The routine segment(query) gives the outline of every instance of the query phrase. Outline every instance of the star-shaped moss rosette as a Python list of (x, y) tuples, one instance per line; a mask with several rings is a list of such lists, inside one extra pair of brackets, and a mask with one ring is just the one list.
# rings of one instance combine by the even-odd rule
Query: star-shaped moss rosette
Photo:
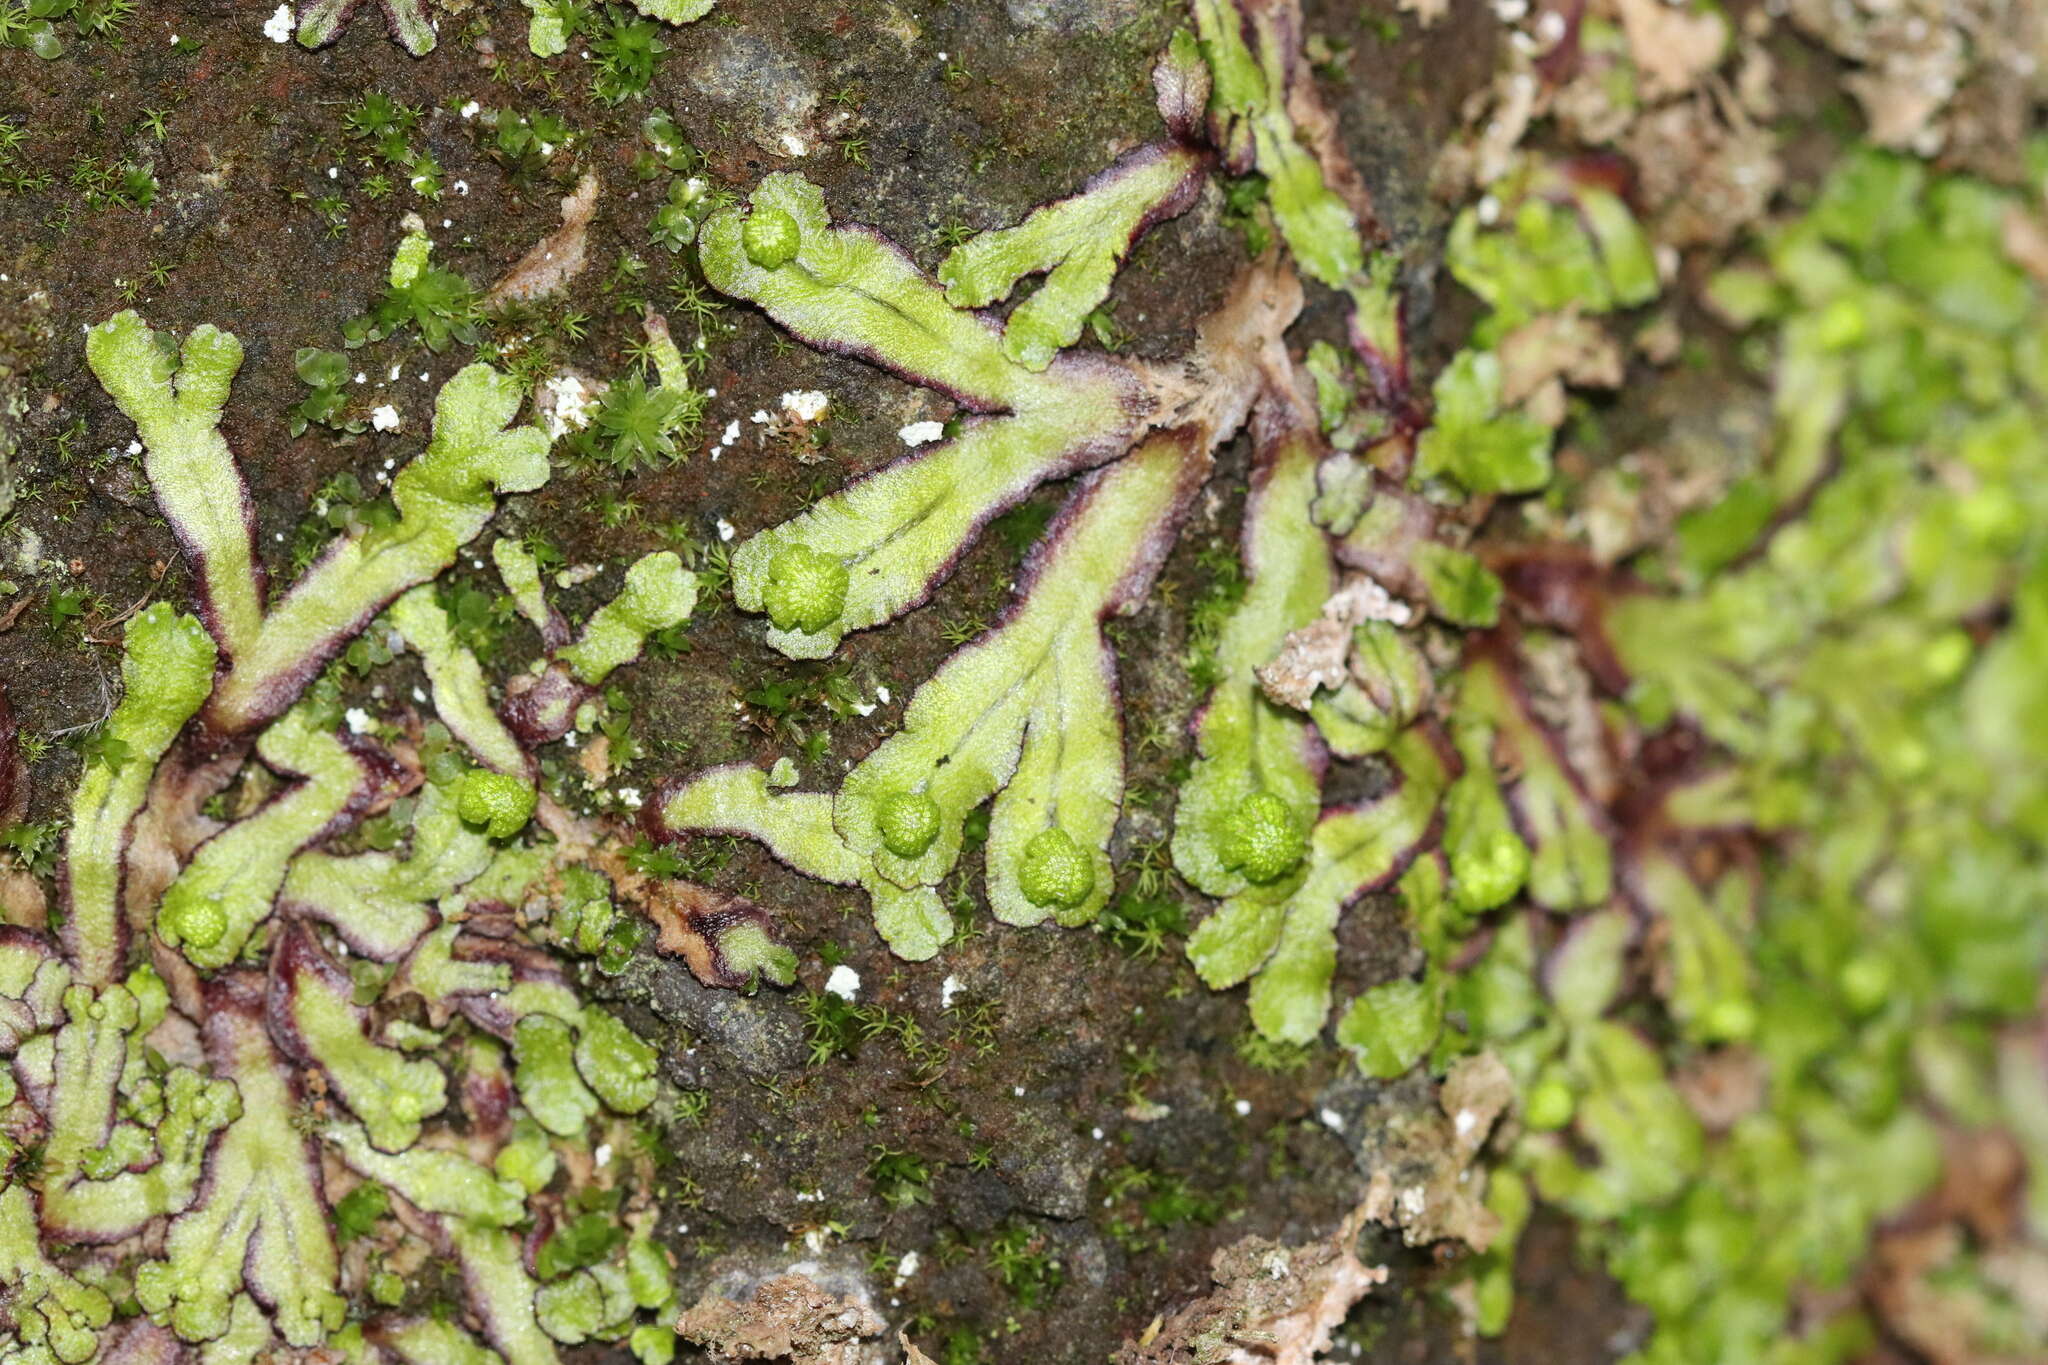
[[(619, 592), (573, 632), (511, 549), (496, 554), (549, 649), (500, 700), (434, 595), (433, 582), (489, 522), (499, 493), (537, 488), (548, 476), (546, 435), (512, 422), (521, 398), (509, 379), (482, 364), (461, 369), (439, 392), (432, 438), (390, 481), (395, 519), (344, 533), (285, 592), (267, 595), (239, 470), (218, 429), (242, 350), (231, 334), (204, 326), (178, 344), (127, 312), (88, 332), (87, 361), (144, 441), (144, 467), (198, 580), (199, 616), (157, 602), (126, 625), (122, 695), (76, 787), (59, 879), (63, 900), (59, 939), (11, 927), (0, 938), (0, 1039), (14, 1066), (0, 1088), (0, 1277), (12, 1305), (3, 1355), (78, 1363), (121, 1350), (249, 1363), (278, 1347), (337, 1349), (355, 1359), (556, 1361), (556, 1345), (622, 1338), (670, 1296), (666, 1259), (638, 1236), (592, 1264), (526, 1263), (517, 1238), (555, 1215), (555, 1150), (625, 1137), (617, 1126), (655, 1100), (654, 1052), (615, 1017), (585, 1000), (562, 954), (608, 962), (635, 938), (612, 898), (652, 891), (596, 829), (540, 794), (535, 746), (595, 722), (601, 683), (692, 610), (696, 580), (667, 552), (629, 565)], [(345, 1266), (334, 1230), (371, 1237), (400, 1200), (459, 1266), (488, 1348), (457, 1327), (403, 1316), (344, 1327), (365, 1270)], [(409, 646), (425, 673), (435, 716), (342, 714), (323, 667), (376, 620), (379, 640)], [(738, 908), (716, 916), (667, 915), (661, 939), (719, 985), (788, 978), (790, 963), (765, 918)], [(146, 1317), (117, 1330), (104, 1284), (117, 1243), (150, 1247), (133, 1269), (133, 1302)], [(259, 799), (223, 824), (209, 802), (247, 770)], [(365, 846), (365, 820), (389, 818), (397, 845)], [(537, 809), (556, 839), (533, 833)]]

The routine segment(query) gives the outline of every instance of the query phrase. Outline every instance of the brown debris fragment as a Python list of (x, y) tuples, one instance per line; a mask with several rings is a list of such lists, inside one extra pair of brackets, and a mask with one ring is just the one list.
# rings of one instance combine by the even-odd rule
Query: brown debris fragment
[(27, 869), (9, 866), (0, 868), (0, 922), (34, 930), (44, 930), (48, 924), (48, 904), (41, 882)]
[(1507, 406), (1518, 405), (1556, 382), (1580, 388), (1619, 388), (1625, 371), (1620, 346), (1602, 325), (1574, 310), (1539, 316), (1503, 337), (1498, 350), (1502, 372), (1502, 403)]
[(1303, 302), (1302, 286), (1292, 267), (1270, 252), (1241, 273), (1223, 303), (1197, 324), (1199, 343), (1194, 354), (1178, 366), (1153, 366), (1143, 371), (1149, 399), (1156, 411), (1150, 422), (1156, 429), (1188, 424), (1196, 427), (1203, 440), (1213, 443), (1243, 425), (1259, 392), (1277, 376), (1290, 376), (1292, 368), (1280, 338), (1299, 313)]
[(1529, 707), (1535, 719), (1556, 737), (1563, 757), (1596, 800), (1604, 805), (1613, 800), (1623, 784), (1610, 748), (1594, 678), (1574, 647), (1560, 639), (1546, 641), (1532, 637), (1522, 641), (1523, 676)]
[(1729, 1132), (1742, 1120), (1762, 1108), (1766, 1095), (1766, 1069), (1760, 1056), (1746, 1048), (1726, 1048), (1701, 1057), (1675, 1071), (1672, 1084), (1704, 1127), (1715, 1133)]
[(1728, 41), (1728, 25), (1717, 12), (1673, 6), (1658, 0), (1616, 0), (1615, 4), (1636, 65), (1643, 78), (1643, 95), (1654, 101), (1689, 90), (1720, 62)]
[(2015, 204), (2008, 207), (2001, 223), (2001, 243), (2006, 255), (2038, 284), (2048, 287), (2048, 226), (2038, 214), (2029, 212)]
[(1729, 121), (1717, 116), (1713, 100), (1699, 95), (1644, 114), (1629, 131), (1622, 145), (1639, 171), (1638, 188), (1646, 212), (1655, 217), (1656, 239), (1676, 247), (1725, 244), (1764, 217), (1785, 176), (1770, 132), (1749, 122), (1732, 95), (1721, 103), (1734, 113)]
[[(1967, 1240), (1956, 1225), (1947, 1225), (1896, 1232), (1880, 1238), (1869, 1297), (1890, 1332), (1931, 1365), (2026, 1365), (2039, 1359), (2037, 1352), (2008, 1352), (1991, 1343), (1988, 1328), (1997, 1308), (1950, 1274), (1967, 1255)], [(2037, 1342), (2048, 1329), (2048, 1255), (2030, 1247), (2015, 1247), (1987, 1258), (1986, 1271), (1996, 1265), (2022, 1317), (2028, 1319)]]
[(1211, 1262), (1212, 1291), (1155, 1320), (1135, 1341), (1126, 1341), (1114, 1358), (1116, 1365), (1313, 1365), (1356, 1303), (1388, 1278), (1385, 1266), (1366, 1266), (1353, 1250), (1364, 1220), (1362, 1209), (1349, 1215), (1329, 1239), (1291, 1248), (1263, 1238), (1249, 1237), (1217, 1252)]
[(1351, 675), (1350, 662), (1353, 628), (1368, 621), (1384, 621), (1404, 626), (1416, 617), (1413, 608), (1395, 597), (1368, 573), (1351, 574), (1324, 605), (1322, 616), (1289, 634), (1273, 660), (1255, 671), (1265, 695), (1276, 705), (1305, 712), (1318, 688), (1340, 689)]
[(553, 295), (587, 266), (586, 235), (596, 207), (600, 183), (594, 174), (585, 172), (573, 192), (560, 201), (562, 225), (530, 249), (513, 268), (490, 289), (490, 302), (527, 301)]
[(1453, 1150), (1467, 1159), (1477, 1154), (1501, 1114), (1512, 1104), (1516, 1093), (1513, 1079), (1500, 1059), (1489, 1051), (1452, 1062), (1439, 1091), (1439, 1106), (1453, 1124)]
[[(2028, 1166), (2019, 1146), (2007, 1131), (1945, 1129), (1942, 1183), (1879, 1234), (1866, 1285), (1868, 1298), (1889, 1331), (1932, 1365), (2014, 1365), (2038, 1359), (2038, 1352), (2014, 1353), (2015, 1326), (2028, 1341), (2048, 1340), (2048, 1251), (2028, 1238), (2021, 1211)], [(1979, 1273), (1974, 1278), (1955, 1274), (1968, 1259)]]
[(706, 1349), (715, 1361), (788, 1361), (795, 1365), (854, 1365), (861, 1357), (860, 1340), (880, 1335), (887, 1324), (870, 1308), (853, 1298), (832, 1296), (805, 1275), (791, 1273), (763, 1281), (746, 1301), (708, 1295), (675, 1321), (677, 1335)]
[(143, 1317), (114, 1327), (101, 1341), (101, 1365), (176, 1365), (190, 1358), (187, 1349), (170, 1330)]
[(1471, 173), (1473, 183), (1480, 186), (1489, 185), (1503, 177), (1514, 165), (1521, 141), (1536, 114), (1539, 82), (1528, 70), (1503, 74), (1494, 87), (1495, 101), (1492, 116), (1481, 125), (1481, 134), (1474, 149)]
[(1478, 1252), (1488, 1249), (1500, 1231), (1499, 1217), (1484, 1205), (1486, 1180), (1475, 1159), (1514, 1097), (1513, 1079), (1498, 1058), (1487, 1051), (1454, 1063), (1438, 1091), (1438, 1110), (1401, 1114), (1402, 1095), (1392, 1094), (1364, 1123), (1384, 1135), (1376, 1148), (1357, 1152), (1361, 1166), (1372, 1170), (1363, 1212), (1368, 1219), (1399, 1230), (1406, 1245), (1417, 1246), (1448, 1240), (1461, 1240)]
[(1263, 692), (1277, 705), (1298, 711), (1306, 711), (1317, 689), (1340, 687), (1346, 678), (1351, 629), (1342, 621), (1327, 615), (1289, 633), (1273, 660), (1255, 670)]
[(609, 753), (610, 737), (601, 733), (590, 738), (578, 751), (576, 760), (579, 768), (594, 787), (601, 787), (610, 780), (611, 770)]
[[(1872, 141), (1931, 155), (1947, 147), (1956, 131), (1947, 115), (1966, 83), (1978, 79), (1998, 83), (2011, 53), (2025, 51), (2039, 20), (2016, 12), (2034, 7), (1950, 5), (1939, 0), (1790, 0), (1787, 16), (1806, 35), (1860, 68), (1842, 80), (1863, 108)], [(2019, 88), (2024, 91), (2032, 73), (2019, 73)]]
[(772, 917), (754, 902), (680, 879), (648, 880), (628, 894), (657, 926), (656, 948), (661, 954), (680, 957), (702, 984), (715, 988), (742, 989), (755, 985), (753, 975), (734, 970), (720, 946), (723, 935), (749, 925), (778, 942), (780, 934)]

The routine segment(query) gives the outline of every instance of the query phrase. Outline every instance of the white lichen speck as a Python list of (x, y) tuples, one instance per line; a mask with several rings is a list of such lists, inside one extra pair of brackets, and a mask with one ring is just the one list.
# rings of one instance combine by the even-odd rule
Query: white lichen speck
[(290, 41), (293, 30), (293, 10), (290, 4), (280, 4), (263, 25), (262, 32), (273, 42), (283, 44)]
[(785, 392), (781, 397), (780, 404), (784, 411), (799, 421), (807, 423), (815, 421), (823, 415), (829, 406), (829, 397), (819, 390)]
[(386, 404), (378, 407), (371, 413), (371, 421), (374, 429), (381, 432), (398, 430), (401, 425), (401, 417), (393, 405)]
[(540, 405), (550, 437), (558, 439), (571, 430), (583, 428), (589, 424), (597, 404), (597, 396), (588, 389), (582, 377), (573, 373), (563, 372), (549, 377), (544, 383), (546, 401)]
[(849, 1001), (856, 999), (861, 983), (861, 978), (855, 970), (848, 966), (841, 964), (834, 967), (827, 980), (824, 989), (828, 993)]
[(935, 420), (923, 420), (905, 425), (899, 429), (898, 435), (906, 446), (915, 447), (941, 439), (944, 431), (943, 423)]

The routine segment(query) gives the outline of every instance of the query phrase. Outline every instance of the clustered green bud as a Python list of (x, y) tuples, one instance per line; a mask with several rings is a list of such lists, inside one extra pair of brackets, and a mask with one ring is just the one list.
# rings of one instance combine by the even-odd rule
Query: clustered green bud
[(216, 899), (203, 896), (188, 896), (166, 901), (159, 913), (160, 926), (182, 944), (202, 949), (210, 947), (220, 940), (227, 928), (226, 908)]
[(1755, 1030), (1757, 1020), (1755, 1007), (1748, 999), (1730, 998), (1718, 1001), (1710, 1007), (1702, 1023), (1705, 1036), (1717, 1041), (1739, 1042), (1748, 1039)]
[(892, 794), (880, 801), (876, 815), (876, 823), (885, 847), (899, 858), (912, 859), (920, 856), (933, 844), (940, 827), (940, 810), (935, 800), (923, 793), (906, 791)]
[(743, 250), (753, 263), (765, 269), (775, 269), (787, 263), (797, 255), (801, 242), (801, 231), (795, 219), (787, 212), (778, 208), (757, 206), (744, 223), (741, 234)]
[(1455, 900), (1460, 909), (1474, 913), (1495, 908), (1510, 899), (1526, 882), (1531, 856), (1526, 843), (1507, 827), (1481, 831), (1452, 850), (1451, 857)]
[(1891, 962), (1881, 954), (1866, 952), (1855, 955), (1842, 965), (1838, 975), (1838, 985), (1850, 1007), (1859, 1013), (1869, 1013), (1881, 1006), (1891, 994), (1895, 977)]
[(792, 544), (779, 551), (770, 563), (763, 599), (776, 628), (814, 633), (824, 630), (842, 614), (850, 578), (843, 562), (801, 544)]
[(523, 778), (479, 768), (470, 772), (464, 777), (458, 803), (458, 814), (466, 824), (483, 827), (492, 839), (505, 839), (517, 834), (532, 816), (537, 803), (536, 791)]
[(1576, 1106), (1572, 1088), (1563, 1076), (1555, 1074), (1546, 1074), (1531, 1089), (1524, 1103), (1523, 1116), (1529, 1127), (1538, 1131), (1551, 1131), (1562, 1127), (1569, 1122)]
[(1026, 845), (1019, 875), (1020, 888), (1027, 899), (1038, 906), (1071, 908), (1085, 901), (1095, 885), (1092, 858), (1062, 829), (1053, 826), (1037, 834)]
[(1225, 865), (1237, 869), (1253, 884), (1270, 883), (1295, 868), (1306, 848), (1306, 838), (1284, 800), (1271, 792), (1254, 792), (1242, 798), (1233, 810), (1223, 852)]

